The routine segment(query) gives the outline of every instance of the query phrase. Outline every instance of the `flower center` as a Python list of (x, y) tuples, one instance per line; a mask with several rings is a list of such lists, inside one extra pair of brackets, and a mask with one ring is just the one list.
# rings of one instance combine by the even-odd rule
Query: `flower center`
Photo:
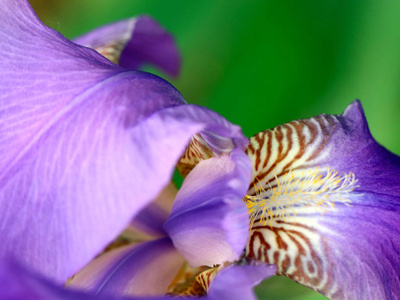
[(271, 227), (274, 220), (285, 220), (303, 213), (313, 213), (318, 212), (323, 213), (329, 210), (335, 209), (335, 203), (342, 203), (346, 205), (350, 205), (351, 201), (348, 197), (350, 192), (356, 188), (357, 179), (353, 173), (341, 175), (328, 167), (322, 168), (317, 167), (305, 170), (290, 171), (279, 177), (274, 174), (273, 179), (264, 183), (259, 181), (259, 185), (255, 184), (253, 195), (246, 195), (244, 199), (250, 215), (250, 228), (252, 228), (254, 223), (258, 222)]

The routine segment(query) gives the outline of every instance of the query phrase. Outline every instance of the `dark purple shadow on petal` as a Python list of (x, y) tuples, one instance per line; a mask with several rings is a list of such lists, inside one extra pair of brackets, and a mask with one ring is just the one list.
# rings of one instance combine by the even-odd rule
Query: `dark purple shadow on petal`
[(332, 230), (331, 234), (325, 233), (324, 240), (329, 250), (330, 261), (335, 261), (335, 268), (331, 271), (331, 275), (339, 284), (339, 288), (335, 294), (329, 295), (333, 299), (399, 299), (400, 287), (400, 228), (400, 157), (390, 152), (375, 141), (370, 133), (365, 115), (361, 103), (357, 100), (348, 107), (340, 118), (342, 126), (334, 137), (335, 141), (335, 148), (331, 151), (332, 166), (343, 173), (353, 172), (356, 177), (358, 186), (350, 197), (353, 204), (349, 207), (340, 205), (337, 212), (329, 213), (319, 220), (321, 225)]
[(263, 280), (275, 275), (276, 270), (276, 266), (257, 262), (251, 262), (250, 265), (234, 265), (220, 271), (216, 277), (212, 282), (206, 299), (215, 300), (244, 300), (242, 299), (251, 300), (256, 300), (257, 298), (253, 290), (253, 288)]
[(232, 261), (238, 258), (243, 251), (248, 235), (248, 218), (247, 209), (242, 199), (246, 193), (250, 177), (250, 162), (247, 156), (240, 150), (235, 150), (230, 156), (214, 157), (201, 162), (189, 173), (176, 197), (170, 216), (163, 226), (180, 252), (184, 254), (189, 263), (196, 266), (219, 264), (225, 261)]
[(148, 16), (142, 16), (125, 20), (110, 24), (94, 30), (83, 36), (74, 39), (75, 43), (95, 49), (108, 45), (115, 48), (114, 51), (121, 51), (120, 55), (119, 66), (130, 69), (138, 69), (146, 64), (153, 64), (172, 76), (177, 77), (179, 73), (181, 62), (180, 54), (173, 37), (153, 19)]
[(329, 158), (325, 163), (339, 171), (345, 173), (353, 172), (358, 180), (359, 187), (357, 191), (363, 193), (363, 192), (383, 194), (398, 196), (400, 195), (400, 157), (392, 153), (383, 147), (374, 140), (370, 132), (364, 112), (360, 101), (357, 100), (348, 106), (343, 115), (338, 116), (340, 123), (336, 132), (332, 134), (332, 147)]
[(181, 58), (173, 37), (154, 20), (146, 15), (141, 17), (137, 18), (131, 40), (128, 42), (121, 55), (120, 64), (123, 67), (137, 69), (142, 65), (148, 63), (154, 64), (172, 76), (178, 77), (181, 63)]
[(138, 228), (139, 230), (151, 235), (158, 236), (162, 236), (167, 234), (163, 229), (163, 225), (165, 221), (166, 221), (168, 217), (168, 213), (163, 210), (153, 203), (151, 203), (141, 211), (137, 215), (131, 223), (134, 228)]

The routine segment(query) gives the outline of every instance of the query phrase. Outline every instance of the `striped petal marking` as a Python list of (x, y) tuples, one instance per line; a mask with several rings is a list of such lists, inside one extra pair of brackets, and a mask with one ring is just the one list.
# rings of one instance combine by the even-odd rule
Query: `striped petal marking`
[(132, 18), (125, 21), (119, 22), (120, 26), (113, 31), (107, 32), (103, 29), (103, 34), (100, 39), (98, 35), (91, 33), (82, 37), (77, 38), (74, 42), (93, 49), (114, 63), (118, 65), (120, 58), (121, 54), (124, 49), (126, 45), (132, 37), (137, 18)]
[(204, 160), (210, 158), (214, 156), (214, 154), (208, 146), (200, 134), (195, 134), (192, 138), (185, 152), (177, 165), (177, 169), (181, 175), (185, 178), (190, 171), (201, 161), (199, 160)]
[(321, 115), (310, 119), (294, 121), (257, 134), (250, 139), (250, 144), (246, 151), (252, 162), (253, 169), (251, 182), (248, 194), (244, 199), (249, 210), (250, 218), (250, 237), (245, 251), (247, 257), (256, 259), (279, 266), (277, 274), (286, 276), (302, 284), (310, 287), (327, 295), (334, 293), (335, 287), (330, 272), (329, 250), (323, 239), (323, 230), (331, 230), (318, 224), (318, 218), (309, 218), (309, 216), (322, 215), (329, 211), (334, 211), (337, 205), (345, 205), (351, 207), (350, 193), (357, 187), (357, 179), (353, 173), (341, 173), (329, 167), (325, 162), (331, 150), (330, 138), (332, 133), (340, 126), (338, 116), (330, 115)]

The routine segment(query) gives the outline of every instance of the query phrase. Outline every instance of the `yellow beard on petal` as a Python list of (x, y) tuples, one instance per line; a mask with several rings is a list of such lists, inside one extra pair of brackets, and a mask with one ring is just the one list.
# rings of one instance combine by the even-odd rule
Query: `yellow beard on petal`
[(289, 171), (278, 178), (274, 173), (274, 181), (263, 184), (266, 188), (260, 183), (254, 185), (255, 195), (247, 195), (244, 199), (248, 209), (250, 217), (250, 229), (257, 222), (271, 226), (273, 221), (280, 220), (285, 221), (296, 216), (300, 213), (313, 213), (317, 212), (322, 213), (335, 209), (335, 203), (341, 203), (347, 205), (351, 205), (351, 200), (347, 197), (357, 186), (357, 180), (353, 173), (345, 174), (341, 175), (328, 167), (324, 168), (317, 167), (305, 170)]

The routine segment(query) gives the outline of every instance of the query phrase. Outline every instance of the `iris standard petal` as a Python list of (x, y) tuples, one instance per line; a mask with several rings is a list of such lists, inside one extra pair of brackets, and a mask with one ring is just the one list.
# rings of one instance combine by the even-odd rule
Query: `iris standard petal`
[(295, 121), (261, 133), (253, 137), (247, 151), (253, 163), (252, 185), (246, 198), (253, 225), (246, 251), (247, 255), (278, 266), (278, 272), (318, 291), (332, 299), (398, 299), (400, 292), (400, 229), (400, 158), (382, 147), (371, 136), (360, 102), (355, 100), (342, 115), (323, 115), (306, 120)]
[(106, 253), (95, 259), (72, 279), (69, 284), (75, 288), (84, 289), (94, 294), (122, 296), (122, 295), (141, 296), (165, 295), (169, 286), (178, 272), (184, 262), (184, 258), (175, 249), (169, 238), (164, 238), (136, 245), (126, 246)]
[(214, 300), (256, 300), (257, 298), (253, 290), (253, 288), (263, 280), (274, 275), (276, 271), (276, 266), (272, 265), (268, 265), (261, 263), (252, 262), (248, 265), (235, 265), (229, 266), (219, 272), (215, 278), (211, 283), (210, 288), (208, 292), (207, 299)]
[(190, 264), (195, 266), (220, 264), (226, 261), (232, 261), (238, 258), (242, 252), (248, 236), (248, 217), (246, 207), (241, 199), (245, 196), (250, 175), (250, 166), (248, 158), (243, 152), (236, 150), (230, 156), (214, 157), (201, 162), (189, 173), (177, 195), (170, 216), (163, 226), (173, 241), (178, 250), (184, 255)]
[[(153, 75), (134, 71), (126, 71), (115, 65), (93, 50), (74, 44), (40, 22), (26, 1), (3, 0), (0, 7), (0, 16), (3, 21), (0, 30), (0, 66), (2, 72), (0, 79), (0, 212), (1, 256), (11, 253), (33, 268), (63, 282), (84, 266), (124, 229), (135, 214), (152, 201), (169, 181), (176, 162), (194, 133), (207, 128), (243, 141), (242, 148), (246, 142), (239, 129), (211, 111), (193, 106), (172, 110), (185, 102), (180, 94), (169, 83)], [(174, 106), (171, 110), (159, 111), (164, 108)]]
[(139, 16), (141, 17), (132, 18), (107, 25), (92, 31), (85, 35), (74, 39), (75, 43), (94, 49), (113, 62), (125, 68), (133, 69), (137, 69), (144, 64), (153, 64), (172, 76), (178, 76), (181, 63), (181, 58), (173, 37), (167, 32), (154, 20), (150, 17), (146, 16)]

